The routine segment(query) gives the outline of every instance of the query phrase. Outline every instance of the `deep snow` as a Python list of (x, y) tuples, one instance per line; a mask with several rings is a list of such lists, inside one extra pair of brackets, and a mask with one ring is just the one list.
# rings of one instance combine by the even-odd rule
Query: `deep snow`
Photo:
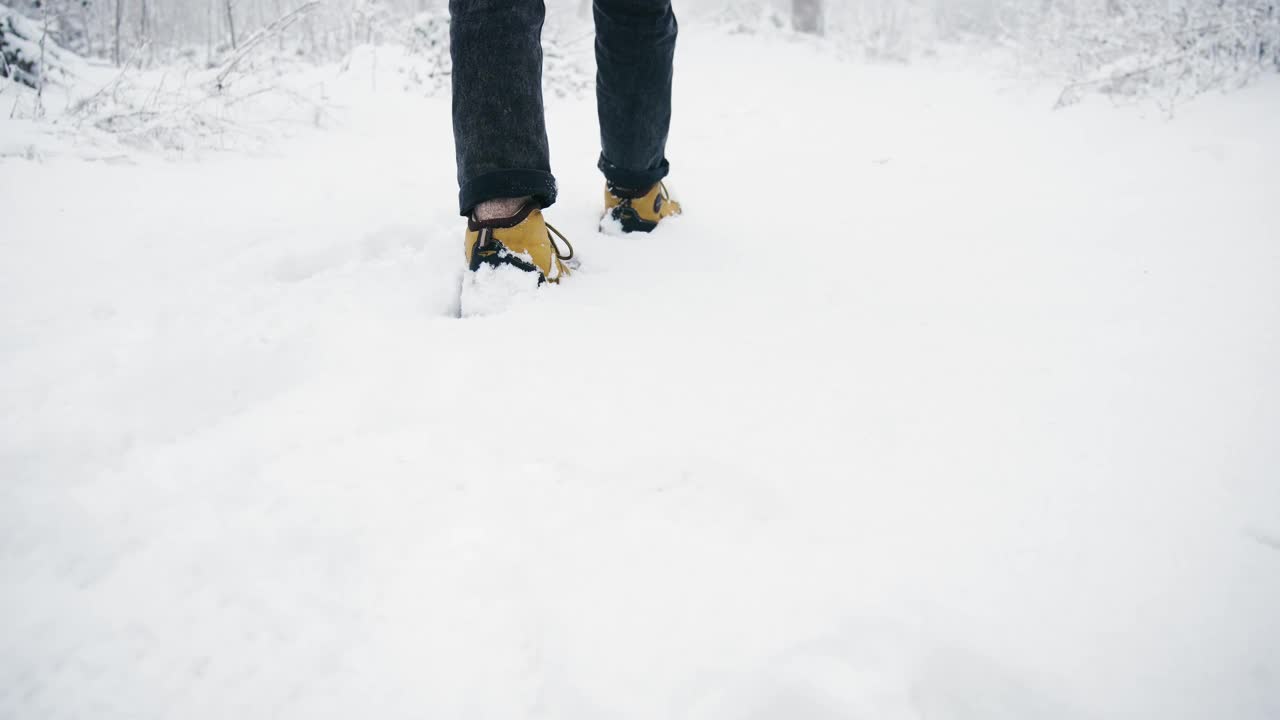
[[(1175, 117), (1097, 102), (1050, 113), (1054, 93), (949, 65), (870, 66), (839, 61), (802, 44), (685, 27), (678, 59), (671, 185), (687, 214), (652, 236), (616, 238), (594, 232), (601, 201), (591, 100), (549, 97), (548, 118), (562, 199), (547, 216), (572, 239), (584, 265), (572, 281), (498, 317), (455, 319), (461, 252), (447, 102), (354, 83), (331, 89), (346, 109), (341, 127), (303, 132), (260, 153), (223, 153), (175, 162), (144, 153), (87, 162), (69, 145), (0, 161), (0, 718), (693, 718), (1280, 718), (1280, 139), (1280, 83), (1186, 104)], [(39, 142), (35, 125), (5, 120), (0, 140)]]

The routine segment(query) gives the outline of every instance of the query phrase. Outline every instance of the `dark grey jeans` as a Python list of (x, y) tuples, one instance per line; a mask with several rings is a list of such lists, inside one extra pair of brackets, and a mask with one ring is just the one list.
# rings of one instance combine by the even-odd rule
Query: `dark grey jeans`
[[(551, 172), (542, 98), (542, 54), (540, 38), (545, 13), (544, 0), (450, 0), (453, 118), (461, 214), (467, 215), (478, 203), (495, 198), (533, 196), (545, 207), (556, 201), (556, 183)], [(672, 65), (678, 25), (668, 0), (593, 0), (593, 11), (596, 30), (597, 100), (602, 149), (599, 166), (607, 181), (622, 188), (649, 188), (669, 172), (664, 150), (670, 124)]]

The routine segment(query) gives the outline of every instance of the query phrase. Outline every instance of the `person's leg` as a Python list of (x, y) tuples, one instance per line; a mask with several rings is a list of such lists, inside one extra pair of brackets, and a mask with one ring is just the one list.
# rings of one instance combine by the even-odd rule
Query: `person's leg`
[(541, 32), (545, 13), (543, 0), (450, 0), (453, 121), (461, 214), (468, 215), (482, 202), (488, 211), (505, 200), (532, 197), (542, 208), (551, 205), (556, 199), (556, 183), (550, 171), (548, 144), (543, 113)]
[(665, 153), (671, 110), (672, 66), (677, 33), (677, 23), (669, 0), (594, 0), (593, 9), (596, 29), (597, 97), (602, 147), (599, 167), (611, 185), (635, 190), (648, 189), (665, 177), (669, 167)]

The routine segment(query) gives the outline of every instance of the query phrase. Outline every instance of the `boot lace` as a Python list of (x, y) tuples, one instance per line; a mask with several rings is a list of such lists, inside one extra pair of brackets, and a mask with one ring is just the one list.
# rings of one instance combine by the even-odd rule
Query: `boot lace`
[[(553, 250), (558, 258), (563, 261), (567, 261), (573, 258), (574, 254), (574, 250), (572, 245), (562, 233), (550, 223), (546, 222), (545, 224), (548, 230), (548, 238), (551, 244)], [(560, 248), (555, 239), (557, 237), (568, 249), (568, 255), (562, 253)]]

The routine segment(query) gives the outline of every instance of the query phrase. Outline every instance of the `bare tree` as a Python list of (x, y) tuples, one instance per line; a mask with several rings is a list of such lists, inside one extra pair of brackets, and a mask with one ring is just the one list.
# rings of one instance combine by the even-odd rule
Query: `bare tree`
[(818, 35), (823, 34), (823, 0), (792, 0), (792, 23), (795, 31)]

